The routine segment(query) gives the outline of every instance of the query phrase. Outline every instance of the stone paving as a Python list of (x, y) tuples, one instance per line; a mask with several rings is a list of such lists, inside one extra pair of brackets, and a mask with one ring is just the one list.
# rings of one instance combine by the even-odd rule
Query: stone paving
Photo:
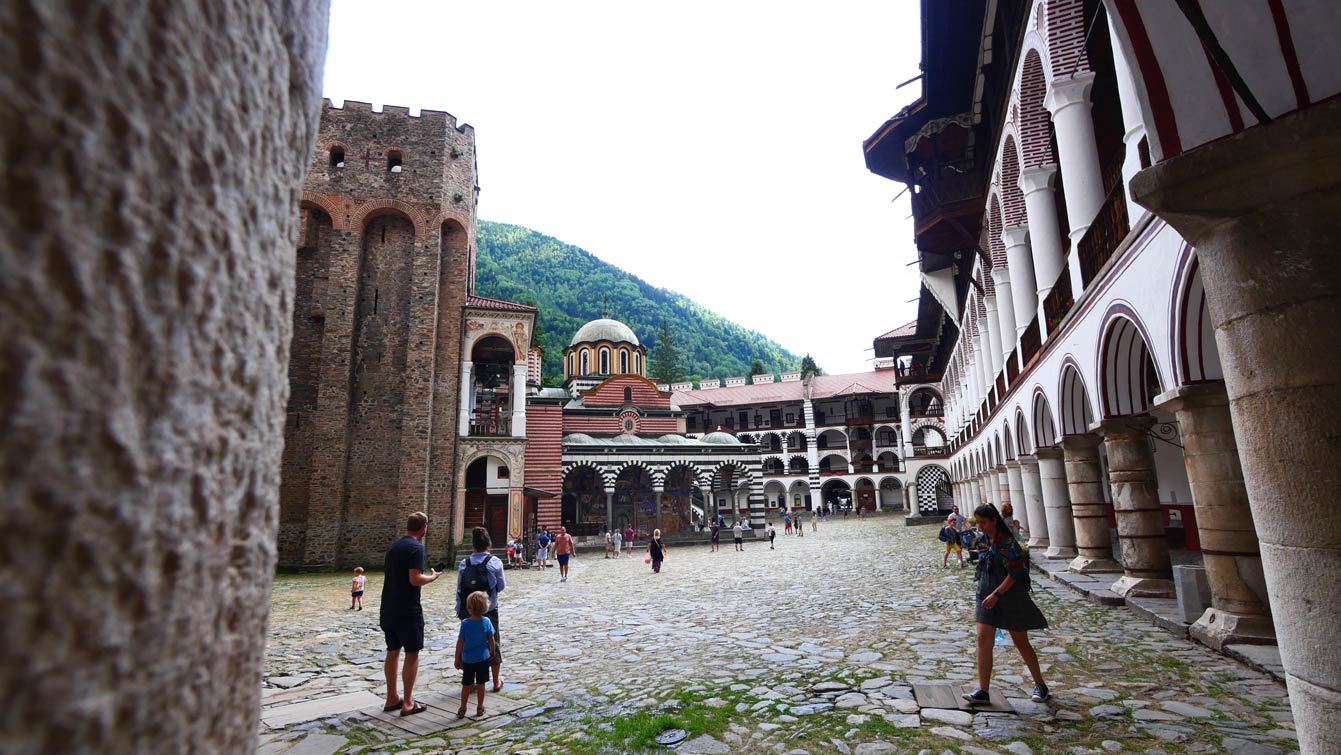
[[(825, 523), (802, 539), (779, 535), (776, 551), (756, 541), (743, 553), (696, 546), (673, 549), (660, 575), (652, 573), (637, 550), (635, 559), (605, 560), (598, 551), (574, 560), (570, 582), (558, 583), (557, 570), (509, 570), (501, 611), (506, 696), (522, 707), (422, 737), (396, 729), (357, 711), (261, 730), (261, 752), (271, 755), (350, 753), (618, 753), (665, 750), (651, 740), (665, 729), (685, 729), (686, 740), (672, 748), (681, 753), (989, 754), (1101, 753), (1276, 755), (1297, 750), (1286, 690), (1271, 677), (1158, 628), (1126, 609), (1099, 606), (1044, 578), (1036, 578), (1034, 595), (1053, 627), (1033, 637), (1055, 698), (1043, 705), (1027, 699), (1032, 684), (1014, 648), (997, 645), (995, 684), (1015, 713), (919, 708), (911, 686), (930, 682), (973, 683), (972, 569), (942, 568), (935, 527), (905, 527), (898, 516)], [(273, 721), (279, 706), (382, 691), (381, 636), (376, 624), (380, 574), (370, 574), (364, 612), (348, 611), (347, 575), (280, 576), (275, 584), (263, 697)], [(450, 615), (455, 582), (423, 588), (429, 625), (418, 685), (423, 694), (459, 695), (459, 675), (451, 668), (456, 622)]]

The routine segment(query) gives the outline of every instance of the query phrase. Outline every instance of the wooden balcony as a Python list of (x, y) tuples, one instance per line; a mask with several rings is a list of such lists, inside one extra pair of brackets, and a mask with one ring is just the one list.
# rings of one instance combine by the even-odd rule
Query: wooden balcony
[(1109, 260), (1114, 252), (1130, 231), (1128, 215), (1123, 188), (1119, 180), (1109, 191), (1097, 215), (1078, 243), (1077, 252), (1080, 256), (1080, 264), (1083, 284), (1087, 287)]
[(1037, 314), (1021, 336), (1019, 349), (1024, 363), (1026, 369), (1041, 349), (1041, 338)]
[(1047, 332), (1050, 336), (1059, 326), (1061, 322), (1074, 304), (1070, 276), (1068, 271), (1064, 269), (1044, 301), (1044, 315), (1046, 319)]
[(511, 435), (510, 428), (510, 417), (505, 418), (500, 418), (496, 420), (471, 422), (470, 427), (470, 436), (475, 437), (507, 437)]

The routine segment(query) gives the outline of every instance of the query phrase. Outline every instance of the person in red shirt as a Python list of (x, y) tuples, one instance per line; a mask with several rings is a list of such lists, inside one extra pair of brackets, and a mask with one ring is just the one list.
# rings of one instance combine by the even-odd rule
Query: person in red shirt
[(574, 542), (571, 536), (566, 532), (566, 528), (560, 527), (554, 541), (554, 550), (560, 567), (560, 582), (568, 582), (569, 561), (575, 552)]

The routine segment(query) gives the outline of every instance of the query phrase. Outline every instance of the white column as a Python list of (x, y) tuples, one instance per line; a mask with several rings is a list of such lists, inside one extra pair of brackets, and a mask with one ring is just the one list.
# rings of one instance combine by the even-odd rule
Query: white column
[(1060, 162), (1065, 184), (1065, 194), (1071, 231), (1072, 249), (1092, 222), (1103, 204), (1104, 192), (1091, 112), (1091, 90), (1095, 76), (1094, 72), (1081, 72), (1072, 75), (1055, 79), (1050, 84), (1044, 102), (1054, 121)]
[(474, 392), (472, 383), (473, 363), (468, 361), (461, 364), (458, 437), (467, 437), (470, 433), (470, 415), (474, 398)]
[(1003, 363), (1009, 358), (1014, 349), (1018, 339), (1014, 297), (1011, 280), (1012, 271), (1004, 265), (998, 265), (992, 269), (998, 308), (997, 314), (1000, 330), (1000, 349)]
[(1040, 484), (1044, 507), (1049, 543), (1045, 556), (1049, 559), (1071, 560), (1077, 554), (1076, 537), (1062, 450), (1055, 447), (1037, 448), (1035, 455), (1038, 461)]
[(1125, 153), (1123, 167), (1123, 182), (1128, 211), (1133, 220), (1146, 211), (1143, 207), (1133, 201), (1130, 191), (1130, 183), (1133, 176), (1141, 170), (1139, 144), (1146, 134), (1142, 114), (1131, 71), (1110, 25), (1109, 30), (1124, 129), (1124, 137)]
[(906, 396), (900, 395), (901, 413), (901, 430), (903, 442), (903, 455), (904, 459), (909, 459), (913, 457), (913, 447), (911, 430), (910, 409), (905, 399)]
[(514, 365), (514, 376), (512, 388), (513, 392), (513, 405), (510, 437), (526, 438), (526, 393), (527, 365), (523, 362)]
[(992, 352), (989, 334), (988, 317), (984, 314), (978, 318), (978, 359), (981, 371), (980, 380), (981, 393), (979, 399), (985, 398), (990, 391), (995, 374), (992, 370), (989, 356)]
[(1019, 522), (1023, 535), (1032, 532), (1031, 520), (1029, 512), (1024, 499), (1024, 494), (1021, 463), (1014, 460), (1008, 460), (1005, 464), (1005, 473), (1010, 499), (1016, 520)]
[[(1013, 317), (1017, 338), (1023, 334), (1038, 311), (1039, 302), (1032, 257), (1028, 240), (1030, 235), (1028, 226), (1015, 226), (1003, 229), (1002, 240), (1006, 248), (1010, 286), (1014, 303)], [(1001, 283), (997, 282), (997, 288), (1001, 290)]]
[(989, 383), (994, 380), (1001, 371), (1005, 361), (1002, 356), (1002, 342), (1001, 331), (996, 295), (984, 296), (984, 302), (987, 312), (988, 352), (990, 367)]
[(1029, 233), (1029, 245), (1032, 256), (1038, 301), (1042, 302), (1051, 291), (1065, 266), (1065, 258), (1061, 239), (1060, 222), (1056, 212), (1054, 179), (1057, 171), (1057, 165), (1048, 164), (1022, 170), (1018, 182), (1025, 201)]

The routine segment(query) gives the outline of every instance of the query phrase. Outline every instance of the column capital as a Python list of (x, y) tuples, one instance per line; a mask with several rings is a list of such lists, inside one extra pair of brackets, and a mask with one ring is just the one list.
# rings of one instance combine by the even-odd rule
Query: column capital
[(983, 302), (985, 310), (989, 313), (995, 312), (997, 308), (997, 302), (995, 294), (983, 295)]
[(1007, 467), (1005, 463), (1002, 463), (995, 466), (994, 471), (998, 474), (1003, 474), (1007, 471)]
[(1013, 459), (1009, 459), (1004, 462), (1004, 466), (1007, 470), (1012, 469), (1018, 469), (1021, 465), (1021, 461)]
[(1058, 172), (1058, 167), (1054, 162), (1041, 165), (1022, 169), (1019, 174), (1018, 183), (1019, 188), (1026, 197), (1037, 191), (1055, 191), (1055, 178)]
[(1183, 409), (1219, 406), (1227, 406), (1229, 402), (1225, 382), (1221, 380), (1180, 386), (1155, 397), (1153, 404), (1156, 408), (1171, 412), (1176, 412)]
[(1073, 105), (1083, 105), (1088, 108), (1091, 104), (1091, 93), (1096, 74), (1089, 71), (1084, 71), (1067, 76), (1057, 77), (1050, 83), (1043, 104), (1053, 116)]
[[(1079, 452), (1096, 448), (1102, 442), (1102, 438), (1098, 435), (1093, 433), (1086, 433), (1082, 434), (1073, 434), (1064, 436), (1061, 441), (1062, 449), (1066, 451)], [(1040, 452), (1044, 449), (1039, 449)]]
[(1156, 419), (1152, 416), (1147, 414), (1111, 418), (1098, 421), (1091, 425), (1091, 430), (1105, 440), (1129, 440), (1145, 436), (1156, 423)]
[(1003, 243), (1007, 248), (1025, 245), (1028, 241), (1029, 229), (1027, 225), (1017, 225), (1004, 228), (1001, 233), (1001, 238)]
[[(1017, 462), (1022, 468), (1035, 467), (1038, 465), (1038, 457), (1034, 455), (1022, 454), (1017, 457)], [(1038, 449), (1041, 450), (1050, 450), (1048, 449)]]
[(998, 264), (992, 268), (991, 273), (997, 287), (1010, 287), (1010, 271), (1008, 266), (1004, 264)]
[(1064, 458), (1064, 452), (1062, 448), (1058, 446), (1047, 446), (1043, 447), (1039, 447), (1035, 449), (1034, 457), (1036, 460), (1049, 459), (1054, 459), (1059, 460)]

